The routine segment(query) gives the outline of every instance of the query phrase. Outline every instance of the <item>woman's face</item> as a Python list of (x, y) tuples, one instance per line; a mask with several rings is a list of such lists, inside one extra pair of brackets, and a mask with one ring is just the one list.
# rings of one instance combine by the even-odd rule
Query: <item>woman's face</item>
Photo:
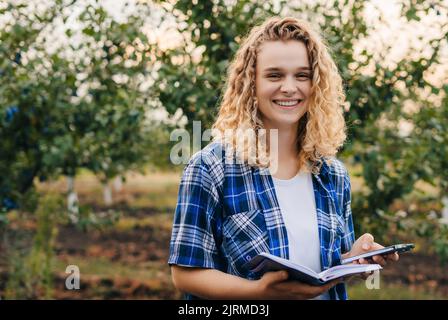
[(263, 122), (266, 128), (287, 128), (293, 126), (297, 126), (299, 120), (306, 112), (311, 89), (311, 70), (306, 47), (304, 43), (296, 40), (290, 40), (288, 41), (270, 41), (264, 42), (261, 46), (257, 57), (256, 72), (256, 97)]

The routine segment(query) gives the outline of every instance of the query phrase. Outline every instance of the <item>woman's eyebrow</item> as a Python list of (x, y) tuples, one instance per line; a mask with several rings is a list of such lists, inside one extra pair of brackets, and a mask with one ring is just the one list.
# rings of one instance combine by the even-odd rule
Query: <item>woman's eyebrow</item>
[[(265, 69), (264, 72), (277, 71), (284, 71), (284, 69), (277, 67), (269, 67)], [(296, 70), (307, 71), (311, 71), (311, 69), (309, 67), (305, 66), (300, 66), (302, 67), (297, 67)]]

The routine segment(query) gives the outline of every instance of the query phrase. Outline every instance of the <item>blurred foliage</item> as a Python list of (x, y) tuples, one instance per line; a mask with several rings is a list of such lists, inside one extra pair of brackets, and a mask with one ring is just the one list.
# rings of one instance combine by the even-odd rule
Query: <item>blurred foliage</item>
[[(154, 142), (154, 132), (159, 132), (148, 119), (153, 108), (149, 102), (151, 91), (142, 86), (150, 79), (149, 74), (152, 70), (149, 57), (151, 48), (145, 34), (140, 30), (150, 15), (148, 6), (135, 4), (134, 10), (126, 17), (125, 22), (118, 22), (96, 1), (83, 6), (80, 11), (75, 11), (76, 1), (55, 0), (41, 7), (36, 1), (7, 1), (0, 6), (0, 16), (5, 17), (0, 35), (0, 166), (0, 221), (6, 221), (4, 212), (31, 204), (27, 199), (33, 199), (34, 182), (37, 177), (41, 181), (61, 175), (75, 176), (79, 168), (86, 168), (92, 171), (104, 182), (129, 170), (138, 170), (154, 156), (151, 152)], [(58, 36), (61, 41), (67, 41), (66, 45), (52, 46), (53, 30), (62, 30), (65, 34)]]
[[(357, 232), (373, 232), (380, 242), (396, 213), (389, 209), (395, 200), (402, 198), (413, 190), (417, 181), (422, 180), (437, 187), (441, 191), (437, 201), (447, 192), (448, 153), (448, 136), (446, 128), (448, 86), (429, 82), (428, 76), (440, 63), (441, 48), (447, 45), (448, 22), (440, 23), (440, 31), (444, 34), (439, 38), (427, 38), (428, 42), (424, 52), (415, 50), (395, 64), (388, 64), (387, 57), (398, 34), (389, 36), (390, 44), (378, 43), (378, 51), (364, 50), (358, 54), (354, 51), (360, 43), (379, 30), (381, 23), (368, 25), (364, 12), (370, 1), (320, 1), (313, 3), (288, 4), (281, 2), (277, 7), (270, 2), (246, 0), (230, 4), (226, 1), (158, 1), (170, 17), (174, 16), (178, 25), (173, 31), (181, 35), (183, 41), (179, 46), (159, 51), (159, 57), (162, 63), (156, 88), (159, 92), (159, 98), (171, 114), (180, 107), (189, 120), (202, 120), (206, 127), (210, 126), (216, 113), (220, 94), (225, 83), (227, 66), (243, 36), (256, 24), (268, 16), (275, 15), (292, 15), (306, 19), (318, 25), (331, 50), (345, 83), (348, 104), (345, 115), (348, 126), (348, 140), (340, 155), (349, 163), (362, 165), (362, 175), (367, 188), (353, 195), (352, 203)], [(422, 16), (433, 14), (447, 16), (447, 8), (437, 1), (404, 1), (399, 2), (402, 16), (409, 21), (420, 21)], [(406, 121), (414, 130), (405, 135), (399, 127)], [(417, 112), (405, 112), (404, 105), (410, 102), (417, 107)]]
[[(54, 7), (43, 13), (30, 15), (27, 9), (27, 5), (8, 2), (6, 7), (0, 8), (0, 12), (2, 16), (8, 12), (12, 17), (1, 30), (0, 37), (0, 130), (1, 150), (0, 170), (2, 174), (0, 178), (0, 208), (4, 210), (16, 208), (20, 199), (31, 187), (36, 176), (44, 180), (49, 170), (44, 170), (42, 161), (43, 155), (40, 145), (41, 140), (53, 141), (57, 139), (58, 135), (49, 135), (48, 125), (56, 124), (65, 116), (53, 105), (60, 106), (67, 98), (64, 92), (58, 92), (61, 79), (55, 73), (54, 78), (48, 78), (44, 76), (51, 72), (45, 63), (56, 57), (49, 55), (44, 58), (38, 55), (33, 59), (26, 57), (25, 63), (25, 53), (34, 50), (40, 52), (42, 48), (42, 41), (38, 40), (44, 25), (52, 23), (62, 3), (56, 2)], [(70, 79), (66, 82), (71, 83)]]
[(76, 228), (84, 232), (95, 230), (105, 230), (115, 225), (119, 220), (123, 213), (120, 211), (110, 209), (105, 211), (98, 212), (94, 212), (91, 207), (86, 205), (82, 205), (79, 209), (79, 219), (76, 224)]
[(108, 180), (130, 169), (137, 169), (147, 161), (147, 147), (145, 143), (146, 133), (144, 125), (149, 96), (147, 92), (140, 90), (141, 83), (145, 81), (148, 70), (146, 56), (149, 51), (148, 40), (145, 35), (140, 29), (143, 24), (143, 16), (148, 13), (142, 6), (140, 10), (135, 10), (135, 15), (128, 16), (125, 22), (117, 22), (100, 6), (88, 5), (79, 16), (79, 22), (84, 26), (82, 30), (85, 40), (76, 47), (75, 51), (84, 53), (84, 58), (77, 63), (78, 74), (83, 74), (84, 81), (77, 86), (79, 91), (84, 84), (88, 89), (88, 93), (82, 100), (73, 121), (74, 126), (80, 137), (74, 144), (81, 149), (76, 153), (81, 165), (93, 171), (104, 181)]
[(48, 299), (52, 297), (53, 283), (53, 278), (54, 250), (58, 224), (62, 222), (64, 218), (62, 214), (64, 210), (63, 200), (60, 196), (49, 194), (40, 199), (36, 212), (36, 232), (33, 239), (31, 250), (25, 254), (21, 254), (21, 250), (15, 250), (15, 254), (10, 255), (9, 272), (9, 278), (6, 286), (5, 297), (9, 299), (32, 299), (43, 298)]

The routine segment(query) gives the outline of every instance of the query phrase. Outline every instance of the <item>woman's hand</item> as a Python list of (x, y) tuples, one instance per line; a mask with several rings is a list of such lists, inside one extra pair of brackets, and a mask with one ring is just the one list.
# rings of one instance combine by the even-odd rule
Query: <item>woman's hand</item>
[[(379, 250), (385, 247), (375, 242), (374, 243), (374, 238), (371, 234), (365, 233), (357, 239), (353, 245), (351, 250), (347, 253), (343, 255), (343, 258), (347, 258), (362, 254), (370, 251)], [(379, 264), (383, 267), (387, 265), (387, 262), (395, 262), (399, 260), (399, 255), (396, 253), (392, 253), (384, 256), (376, 255), (371, 258), (375, 263)], [(362, 259), (357, 260), (351, 263), (358, 264), (369, 264), (368, 259), (360, 258)], [(366, 279), (369, 274), (363, 274), (362, 278)]]
[(257, 280), (258, 291), (260, 292), (260, 298), (265, 299), (295, 299), (299, 300), (304, 299), (310, 299), (318, 296), (324, 293), (337, 284), (343, 282), (343, 279), (338, 279), (321, 286), (313, 286), (298, 281), (288, 280), (288, 273), (285, 271), (277, 271), (275, 272), (268, 272), (263, 275), (261, 279)]

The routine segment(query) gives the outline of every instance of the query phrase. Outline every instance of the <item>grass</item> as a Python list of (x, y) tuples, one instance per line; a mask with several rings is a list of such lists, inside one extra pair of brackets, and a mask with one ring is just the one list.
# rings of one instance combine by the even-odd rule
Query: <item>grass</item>
[[(128, 208), (133, 209), (149, 209), (157, 211), (168, 211), (173, 209), (176, 205), (177, 199), (178, 187), (180, 180), (180, 172), (167, 173), (155, 172), (143, 175), (136, 173), (131, 173), (127, 174), (121, 191), (117, 191), (112, 187), (114, 203), (125, 203)], [(103, 205), (103, 187), (97, 177), (88, 171), (83, 171), (75, 178), (75, 187), (81, 204), (92, 204)], [(64, 193), (67, 189), (67, 178), (62, 176), (57, 180), (53, 182), (37, 183), (37, 190), (44, 192), (51, 192)]]
[(149, 217), (141, 218), (124, 217), (120, 218), (114, 226), (114, 229), (121, 232), (130, 231), (136, 228), (148, 227), (154, 229), (164, 232), (170, 233), (172, 226), (173, 216), (168, 214), (154, 214)]
[(169, 269), (167, 265), (162, 263), (149, 261), (135, 265), (130, 265), (119, 262), (110, 262), (107, 258), (101, 257), (90, 258), (73, 256), (73, 257), (63, 259), (59, 258), (55, 261), (54, 270), (57, 273), (64, 273), (68, 265), (75, 265), (79, 267), (81, 278), (81, 280), (83, 275), (90, 276), (95, 276), (103, 278), (114, 278), (116, 277), (132, 279), (142, 281), (147, 281), (152, 280), (155, 278), (169, 278)]
[(129, 203), (129, 207), (133, 209), (140, 209), (149, 208), (153, 209), (157, 211), (166, 211), (176, 207), (177, 199), (177, 190), (178, 192), (177, 185), (175, 188), (171, 187), (166, 187), (165, 189), (158, 192), (153, 192), (145, 194), (141, 194), (135, 197), (133, 201)]
[(360, 283), (349, 284), (347, 285), (349, 298), (352, 300), (447, 300), (448, 296), (444, 296), (434, 290), (428, 289), (417, 288), (409, 286), (397, 284), (392, 284), (380, 283), (380, 289), (367, 289), (364, 282), (358, 282)]

